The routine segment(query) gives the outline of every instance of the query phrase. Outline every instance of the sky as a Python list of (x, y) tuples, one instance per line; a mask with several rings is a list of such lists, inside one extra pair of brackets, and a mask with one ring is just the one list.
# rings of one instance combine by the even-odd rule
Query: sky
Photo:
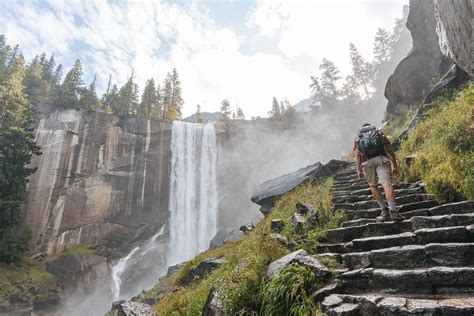
[(180, 0), (174, 1), (152, 0), (123, 1), (117, 0), (0, 0), (0, 34), (5, 34), (10, 45), (19, 44), (28, 61), (41, 52), (54, 53), (58, 62), (68, 71), (78, 57), (83, 62), (84, 78), (88, 84), (96, 74), (98, 91), (103, 93), (111, 74), (112, 82), (121, 86), (132, 73), (142, 90), (149, 77), (161, 83), (168, 72), (176, 67), (181, 79), (184, 103), (183, 116), (191, 115), (200, 103), (202, 111), (218, 111), (222, 100), (229, 99), (232, 109), (238, 106), (242, 108), (247, 118), (258, 116), (265, 117), (270, 109), (273, 96), (281, 100), (288, 99), (292, 105), (310, 96), (310, 75), (318, 75), (318, 66), (324, 57), (333, 60), (345, 76), (350, 72), (349, 43), (353, 42), (366, 59), (371, 59), (373, 38), (378, 28), (392, 29), (395, 19), (401, 16), (402, 8), (409, 0), (244, 0)]

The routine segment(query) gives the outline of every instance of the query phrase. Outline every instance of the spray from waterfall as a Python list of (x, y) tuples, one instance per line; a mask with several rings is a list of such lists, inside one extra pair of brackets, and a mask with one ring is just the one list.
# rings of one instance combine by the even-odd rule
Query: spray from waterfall
[[(123, 293), (122, 284), (124, 275), (131, 272), (129, 270), (134, 268), (137, 263), (142, 263), (148, 260), (153, 259), (162, 253), (161, 245), (157, 240), (164, 232), (166, 225), (162, 225), (158, 232), (142, 245), (134, 248), (128, 253), (128, 255), (120, 259), (112, 268), (111, 277), (112, 275), (112, 296), (114, 301), (121, 299), (127, 293)], [(150, 275), (147, 280), (143, 281), (143, 288), (146, 288), (152, 284), (160, 276), (154, 274), (153, 271), (149, 271)]]
[(170, 213), (170, 236), (168, 260), (168, 265), (173, 265), (189, 259), (208, 248), (211, 240), (217, 231), (217, 200), (216, 167), (217, 154), (216, 137), (214, 126), (210, 124), (203, 125), (180, 122), (173, 122), (171, 145), (172, 156), (171, 161), (171, 172), (170, 201), (169, 205)]

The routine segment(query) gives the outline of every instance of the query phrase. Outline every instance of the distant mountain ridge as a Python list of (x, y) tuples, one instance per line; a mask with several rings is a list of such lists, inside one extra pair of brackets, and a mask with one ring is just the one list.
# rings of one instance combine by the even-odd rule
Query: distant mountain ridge
[[(203, 123), (216, 122), (220, 120), (221, 118), (221, 113), (219, 112), (203, 112), (200, 114), (203, 121)], [(193, 114), (183, 119), (184, 123), (185, 122), (195, 123), (197, 119), (196, 114)]]

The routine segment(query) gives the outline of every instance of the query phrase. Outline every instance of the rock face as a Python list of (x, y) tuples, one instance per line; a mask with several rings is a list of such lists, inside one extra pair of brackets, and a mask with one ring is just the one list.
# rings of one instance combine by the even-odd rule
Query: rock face
[(413, 47), (408, 56), (399, 63), (394, 72), (389, 78), (385, 90), (385, 96), (388, 100), (387, 110), (388, 114), (396, 115), (406, 113), (412, 107), (422, 102), (425, 96), (430, 90), (433, 85), (448, 71), (452, 64), (449, 58), (443, 55), (439, 47), (439, 40), (436, 30), (436, 21), (433, 0), (410, 0), (410, 10), (407, 22), (407, 27), (411, 33), (413, 41)]
[(221, 258), (208, 258), (199, 263), (186, 277), (181, 283), (183, 286), (187, 286), (191, 284), (193, 282), (201, 278), (206, 274), (222, 265), (226, 263), (226, 260)]
[(439, 44), (442, 52), (452, 60), (462, 69), (474, 78), (473, 38), (472, 33), (474, 15), (473, 10), (474, 2), (471, 0), (459, 0), (455, 1), (443, 0), (435, 0), (435, 8), (437, 23), (437, 31), (439, 38)]
[(292, 263), (297, 263), (306, 267), (313, 271), (318, 279), (318, 281), (326, 281), (332, 274), (329, 269), (325, 266), (317, 259), (313, 257), (308, 255), (304, 249), (300, 249), (281, 258), (271, 263), (268, 268), (267, 273), (267, 278), (270, 280), (283, 270), (283, 268)]
[(153, 311), (152, 307), (146, 304), (137, 302), (130, 301), (126, 301), (122, 300), (122, 301), (115, 302), (112, 304), (112, 308), (108, 315), (119, 316), (132, 316), (136, 315), (149, 316), (153, 315)]
[(285, 193), (290, 191), (302, 183), (310, 182), (316, 178), (326, 176), (341, 168), (345, 167), (348, 163), (336, 160), (332, 160), (325, 165), (318, 162), (314, 164), (285, 175), (279, 177), (265, 182), (256, 188), (251, 198), (252, 202), (261, 205), (260, 211), (265, 214), (269, 213), (276, 200)]
[(206, 302), (203, 308), (203, 312), (202, 315), (205, 316), (222, 316), (226, 315), (226, 314), (223, 309), (223, 305), (220, 299), (217, 294), (216, 288), (212, 288), (210, 292)]
[(32, 160), (32, 166), (39, 168), (30, 180), (28, 199), (24, 208), (25, 223), (32, 229), (36, 251), (55, 253), (79, 244), (104, 244), (108, 247), (115, 248), (143, 235), (145, 239), (168, 220), (169, 175), (171, 124), (137, 119), (121, 119), (111, 114), (94, 112), (86, 112), (70, 109), (56, 112), (41, 120), (38, 127), (36, 138), (38, 145), (42, 146), (42, 155)]
[(101, 256), (88, 254), (71, 254), (69, 255), (59, 256), (47, 262), (46, 267), (47, 271), (54, 275), (63, 288), (72, 289), (77, 288), (78, 284), (81, 284), (81, 290), (87, 292), (96, 290), (96, 285), (100, 284), (104, 286), (103, 291), (110, 291), (109, 284), (110, 282), (108, 268), (107, 259)]

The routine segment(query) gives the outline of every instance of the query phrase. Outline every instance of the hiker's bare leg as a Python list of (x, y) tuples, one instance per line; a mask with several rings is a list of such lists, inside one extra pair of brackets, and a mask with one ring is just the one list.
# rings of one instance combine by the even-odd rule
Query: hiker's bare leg
[[(385, 183), (381, 185), (384, 187), (385, 196), (387, 201), (391, 201), (395, 200), (395, 197), (393, 185), (390, 183)], [(372, 192), (373, 194), (373, 191)]]
[(372, 185), (370, 186), (371, 192), (375, 200), (383, 199), (383, 198), (377, 186), (378, 185)]

